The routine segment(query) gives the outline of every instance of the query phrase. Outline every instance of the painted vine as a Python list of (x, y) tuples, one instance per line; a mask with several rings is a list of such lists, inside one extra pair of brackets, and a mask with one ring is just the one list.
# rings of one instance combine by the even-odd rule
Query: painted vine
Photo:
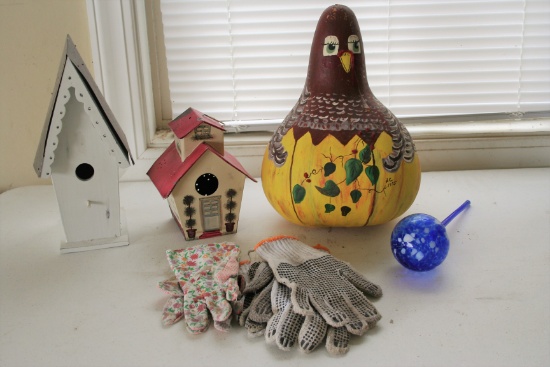
[[(361, 140), (364, 145), (360, 151), (358, 147), (359, 141), (349, 155), (335, 157), (323, 155), (328, 161), (322, 167), (303, 174), (303, 180), (299, 183), (294, 185), (292, 192), (293, 200), (295, 204), (299, 204), (305, 199), (307, 191), (304, 183), (311, 183), (314, 175), (322, 174), (328, 178), (339, 169), (337, 164), (337, 160), (341, 160), (341, 166), (345, 171), (345, 179), (339, 182), (329, 179), (325, 183), (323, 187), (315, 186), (315, 188), (319, 193), (328, 198), (328, 203), (325, 204), (325, 213), (331, 213), (336, 211), (336, 207), (331, 203), (331, 199), (341, 195), (341, 185), (349, 186), (354, 183), (355, 187), (350, 193), (350, 198), (353, 204), (358, 202), (363, 195), (362, 191), (376, 191), (376, 185), (380, 176), (380, 171), (376, 164), (372, 148)], [(372, 186), (367, 188), (361, 188), (358, 180), (363, 173), (367, 176)], [(340, 208), (341, 215), (346, 216), (352, 211), (351, 207), (345, 205)]]

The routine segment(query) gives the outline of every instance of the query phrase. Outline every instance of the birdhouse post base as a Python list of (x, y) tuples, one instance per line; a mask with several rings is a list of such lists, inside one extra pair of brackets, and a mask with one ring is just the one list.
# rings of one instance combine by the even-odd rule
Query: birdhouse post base
[(118, 236), (107, 238), (102, 238), (71, 242), (65, 241), (61, 241), (61, 253), (70, 253), (79, 252), (102, 249), (112, 248), (116, 247), (129, 246), (129, 239), (125, 217), (124, 213), (122, 210), (120, 217), (121, 223), (121, 232), (120, 236)]

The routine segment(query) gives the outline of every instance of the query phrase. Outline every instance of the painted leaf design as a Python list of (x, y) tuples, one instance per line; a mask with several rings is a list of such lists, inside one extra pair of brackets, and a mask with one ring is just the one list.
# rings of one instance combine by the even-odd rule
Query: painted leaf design
[(363, 164), (366, 164), (370, 162), (371, 158), (371, 150), (369, 146), (367, 145), (366, 147), (359, 152), (359, 158)]
[(348, 185), (357, 179), (362, 172), (363, 168), (361, 161), (355, 158), (352, 158), (347, 161), (346, 162), (344, 167), (346, 172), (346, 184)]
[(341, 210), (342, 216), (347, 216), (347, 215), (351, 210), (351, 208), (347, 206), (343, 206), (342, 208), (341, 206)]
[(329, 162), (324, 165), (324, 176), (326, 177), (333, 173), (336, 169), (336, 165), (332, 162)]
[(293, 188), (292, 193), (294, 201), (297, 204), (301, 203), (304, 199), (306, 194), (306, 191), (304, 187), (298, 184), (296, 184)]
[(340, 190), (334, 181), (330, 180), (326, 181), (325, 186), (322, 188), (318, 186), (315, 186), (318, 191), (323, 195), (331, 197), (335, 197), (339, 195), (340, 194)]
[(334, 205), (330, 204), (325, 204), (325, 213), (329, 213), (335, 210), (337, 208)]
[(353, 203), (357, 203), (361, 197), (362, 195), (362, 193), (358, 190), (352, 190), (350, 194)]
[(366, 174), (373, 185), (377, 185), (376, 184), (379, 178), (380, 173), (378, 167), (373, 165), (366, 167), (365, 172)]

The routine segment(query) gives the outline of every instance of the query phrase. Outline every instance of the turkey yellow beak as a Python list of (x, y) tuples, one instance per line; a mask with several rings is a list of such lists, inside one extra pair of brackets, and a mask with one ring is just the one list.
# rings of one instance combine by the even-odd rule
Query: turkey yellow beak
[(351, 52), (347, 51), (344, 52), (339, 55), (339, 56), (342, 66), (347, 74), (351, 69), (353, 62), (353, 57), (352, 59), (353, 54)]

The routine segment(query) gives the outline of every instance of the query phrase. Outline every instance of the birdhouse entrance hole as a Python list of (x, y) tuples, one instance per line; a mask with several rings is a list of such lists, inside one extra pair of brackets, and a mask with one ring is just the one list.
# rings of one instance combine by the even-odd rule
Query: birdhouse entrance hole
[(93, 176), (95, 171), (94, 170), (93, 166), (87, 163), (83, 163), (79, 165), (78, 165), (75, 171), (76, 176), (82, 181), (86, 181), (90, 180)]
[(213, 174), (209, 173), (205, 173), (199, 177), (196, 181), (195, 186), (196, 191), (200, 194), (204, 196), (208, 196), (214, 194), (218, 188), (218, 181), (217, 177)]

